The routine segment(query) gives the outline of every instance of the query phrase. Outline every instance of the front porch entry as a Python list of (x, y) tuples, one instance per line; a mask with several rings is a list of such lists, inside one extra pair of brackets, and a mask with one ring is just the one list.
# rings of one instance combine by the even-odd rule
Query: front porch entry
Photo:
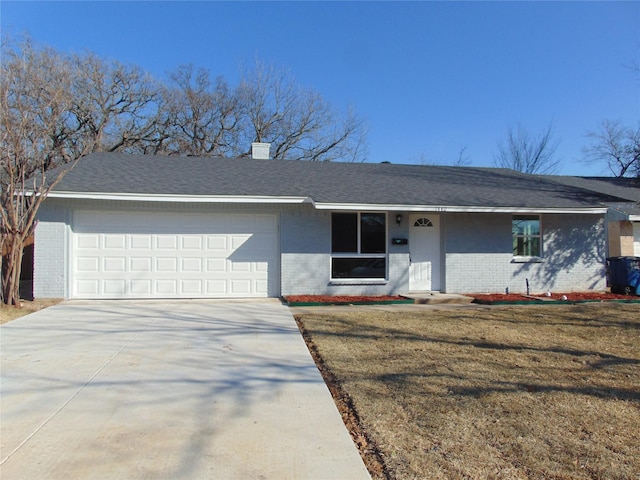
[(436, 214), (410, 214), (409, 218), (410, 226), (410, 271), (409, 286), (411, 292), (430, 291), (437, 291), (441, 289), (440, 278), (440, 216)]

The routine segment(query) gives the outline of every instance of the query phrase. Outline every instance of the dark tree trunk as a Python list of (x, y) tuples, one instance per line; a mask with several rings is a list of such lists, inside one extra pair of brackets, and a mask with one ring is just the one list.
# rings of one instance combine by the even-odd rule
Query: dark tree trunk
[(2, 301), (7, 305), (20, 306), (20, 280), (24, 243), (20, 235), (15, 235), (12, 237), (6, 238), (4, 244), (7, 248), (3, 253), (2, 276)]

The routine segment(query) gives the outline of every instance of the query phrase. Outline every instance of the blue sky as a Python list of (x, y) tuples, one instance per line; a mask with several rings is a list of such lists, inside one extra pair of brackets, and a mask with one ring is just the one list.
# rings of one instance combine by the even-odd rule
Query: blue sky
[(91, 50), (104, 57), (137, 64), (160, 78), (181, 64), (193, 63), (235, 82), (243, 65), (251, 64), (254, 58), (288, 69), (301, 85), (313, 88), (341, 109), (351, 104), (369, 125), (369, 161), (401, 163), (452, 163), (463, 146), (472, 165), (492, 166), (497, 142), (504, 137), (508, 126), (520, 124), (535, 134), (552, 122), (555, 136), (560, 142), (556, 156), (564, 161), (563, 174), (579, 175), (608, 173), (603, 169), (581, 163), (585, 134), (606, 119), (618, 120), (635, 127), (640, 120), (640, 74), (627, 67), (640, 61), (640, 2), (124, 2), (17, 2), (1, 0), (1, 30), (16, 35), (28, 31), (35, 41), (65, 51)]

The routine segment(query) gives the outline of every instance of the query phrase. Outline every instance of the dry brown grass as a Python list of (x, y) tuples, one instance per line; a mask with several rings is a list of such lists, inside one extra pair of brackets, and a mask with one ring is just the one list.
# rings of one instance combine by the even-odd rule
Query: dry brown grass
[(571, 306), (537, 306), (442, 310), (391, 313), (363, 309), (342, 314), (303, 314), (298, 316), (324, 360), (351, 398), (367, 433), (377, 443), (391, 478), (404, 479), (588, 479), (640, 479), (640, 304), (593, 304)]
[(40, 300), (29, 301), (23, 300), (21, 301), (22, 307), (8, 306), (0, 303), (0, 324), (6, 323), (15, 319), (42, 309), (56, 304), (62, 301), (61, 299), (44, 299)]

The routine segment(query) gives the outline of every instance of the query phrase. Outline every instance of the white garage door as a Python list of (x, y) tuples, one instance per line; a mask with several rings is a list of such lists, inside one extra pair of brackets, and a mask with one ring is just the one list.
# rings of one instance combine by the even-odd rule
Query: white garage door
[(278, 233), (277, 216), (270, 214), (197, 214), (77, 212), (74, 216), (72, 250), (71, 294), (73, 298), (205, 298), (232, 297), (266, 297), (279, 295), (278, 260)]
[(634, 256), (640, 256), (640, 222), (635, 222), (633, 223), (634, 245)]

